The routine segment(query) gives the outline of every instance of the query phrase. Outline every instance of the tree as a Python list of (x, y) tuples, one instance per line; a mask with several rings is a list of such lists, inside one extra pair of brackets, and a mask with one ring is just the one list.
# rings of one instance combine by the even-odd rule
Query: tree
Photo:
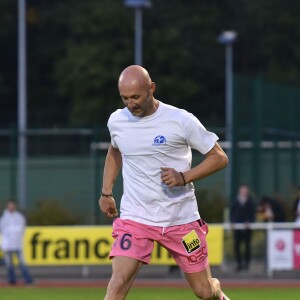
[(17, 9), (16, 2), (7, 0), (0, 0), (0, 39), (1, 43), (0, 52), (0, 128), (10, 127), (14, 123), (16, 123), (17, 89), (17, 39), (16, 41), (17, 33)]
[[(152, 0), (152, 8), (144, 10), (143, 31), (144, 65), (149, 71), (157, 85), (156, 97), (164, 101), (189, 110), (202, 120), (207, 127), (224, 126), (224, 76), (224, 46), (217, 43), (217, 37), (223, 29), (237, 30), (238, 38), (234, 46), (234, 72), (250, 75), (261, 72), (271, 79), (298, 86), (300, 79), (300, 70), (296, 67), (300, 64), (299, 13), (300, 8), (296, 0), (286, 2), (279, 0), (226, 0), (222, 1), (192, 0), (186, 2), (178, 0), (164, 1)], [(28, 68), (28, 119), (29, 127), (76, 126), (93, 126), (97, 124), (105, 126), (110, 113), (121, 105), (117, 89), (117, 81), (120, 71), (134, 62), (134, 9), (124, 7), (123, 0), (62, 0), (58, 1), (36, 0), (27, 0)], [(0, 50), (0, 125), (7, 128), (11, 122), (16, 122), (17, 96), (17, 1), (0, 0), (0, 40), (2, 46)]]

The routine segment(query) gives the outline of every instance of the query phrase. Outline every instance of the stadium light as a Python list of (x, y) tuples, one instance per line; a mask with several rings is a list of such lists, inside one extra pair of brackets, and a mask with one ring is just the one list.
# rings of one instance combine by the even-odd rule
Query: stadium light
[(234, 31), (223, 31), (218, 38), (218, 42), (225, 45), (225, 60), (226, 68), (225, 66), (226, 94), (226, 140), (228, 144), (228, 148), (227, 153), (229, 161), (227, 168), (226, 181), (227, 196), (231, 202), (233, 198), (233, 174), (232, 162), (233, 154), (232, 156), (233, 142), (233, 82), (233, 48), (232, 46), (235, 41), (237, 37), (237, 33)]
[(134, 8), (135, 10), (135, 64), (138, 65), (142, 65), (142, 12), (143, 8), (147, 8), (151, 7), (151, 1), (149, 0), (124, 0), (125, 6)]
[(27, 96), (26, 98), (27, 93), (26, 82), (27, 82), (26, 73), (26, 0), (18, 0), (18, 198), (17, 200), (19, 204), (20, 208), (25, 209), (26, 205), (26, 139), (27, 117)]

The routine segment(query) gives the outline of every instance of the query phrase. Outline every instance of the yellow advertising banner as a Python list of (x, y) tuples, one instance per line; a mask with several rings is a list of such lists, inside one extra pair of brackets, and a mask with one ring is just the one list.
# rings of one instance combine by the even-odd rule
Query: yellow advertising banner
[[(66, 226), (32, 227), (28, 226), (26, 230), (24, 241), (24, 253), (25, 259), (28, 265), (93, 265), (110, 264), (109, 255), (110, 250), (114, 240), (111, 236), (112, 226)], [(209, 233), (207, 236), (209, 260), (211, 265), (220, 265), (223, 260), (223, 227), (220, 225), (209, 225)], [(171, 265), (176, 263), (173, 260), (166, 249), (156, 243), (151, 258), (151, 264), (158, 265)]]
[(109, 264), (110, 262), (108, 257), (113, 240), (111, 236), (112, 226), (50, 226), (48, 227), (27, 227), (24, 242), (25, 243), (24, 256), (28, 265), (86, 265)]

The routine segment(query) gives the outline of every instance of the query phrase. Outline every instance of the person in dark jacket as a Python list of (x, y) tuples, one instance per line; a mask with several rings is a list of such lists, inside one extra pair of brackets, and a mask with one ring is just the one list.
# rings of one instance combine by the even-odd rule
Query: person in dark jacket
[[(255, 212), (256, 210), (254, 202), (250, 194), (249, 188), (247, 184), (242, 184), (239, 188), (238, 193), (231, 207), (230, 212), (230, 220), (232, 225), (234, 236), (234, 250), (235, 258), (237, 265), (236, 270), (239, 271), (244, 269), (248, 269), (251, 259), (251, 240), (252, 232), (249, 225), (255, 221)], [(242, 229), (235, 228), (235, 224), (244, 224), (246, 228)], [(244, 251), (242, 251), (242, 246), (244, 246)]]

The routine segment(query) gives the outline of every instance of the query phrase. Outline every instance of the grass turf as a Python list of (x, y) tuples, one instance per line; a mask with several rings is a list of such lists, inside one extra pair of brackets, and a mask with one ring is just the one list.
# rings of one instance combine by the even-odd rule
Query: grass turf
[[(104, 298), (105, 289), (101, 288), (46, 288), (32, 287), (28, 288), (24, 287), (25, 288), (2, 288), (0, 291), (1, 299), (10, 300), (54, 300), (83, 300), (87, 299), (92, 300), (99, 300)], [(224, 291), (231, 300), (279, 300), (283, 299), (298, 300), (300, 293), (300, 287), (298, 288), (262, 288), (256, 289), (252, 288), (246, 289), (248, 288), (225, 289)], [(131, 300), (166, 300), (164, 299), (180, 300), (197, 299), (189, 289), (185, 288), (133, 288), (130, 292), (126, 299)]]

